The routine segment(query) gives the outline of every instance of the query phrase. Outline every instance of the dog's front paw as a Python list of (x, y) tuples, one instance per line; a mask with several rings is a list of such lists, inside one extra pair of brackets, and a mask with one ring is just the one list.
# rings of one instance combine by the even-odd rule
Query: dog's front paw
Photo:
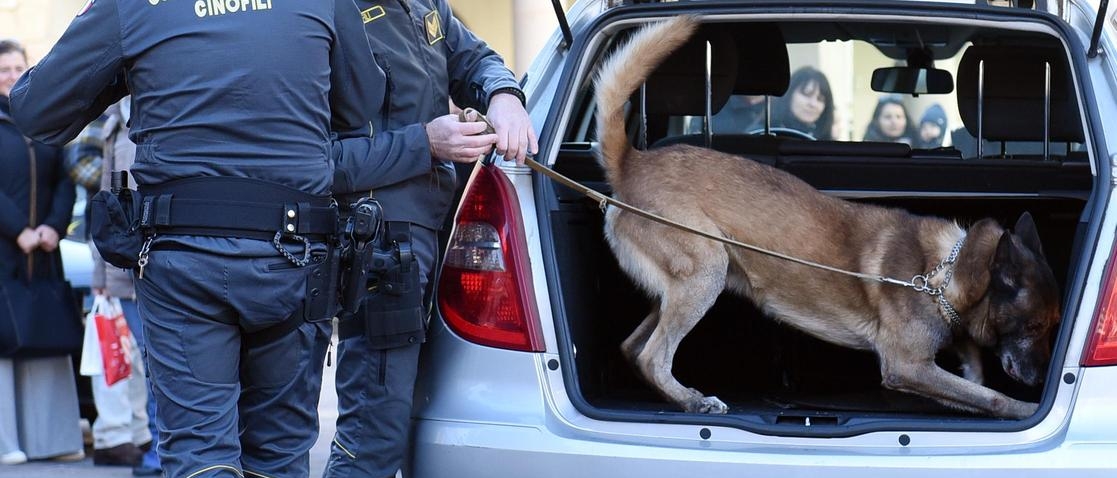
[(700, 397), (692, 401), (686, 408), (687, 411), (691, 413), (716, 414), (726, 414), (728, 411), (728, 406), (718, 398), (713, 396), (708, 397)]
[(1008, 418), (1022, 419), (1027, 418), (1035, 414), (1038, 409), (1039, 404), (1014, 400), (1009, 400), (997, 415)]

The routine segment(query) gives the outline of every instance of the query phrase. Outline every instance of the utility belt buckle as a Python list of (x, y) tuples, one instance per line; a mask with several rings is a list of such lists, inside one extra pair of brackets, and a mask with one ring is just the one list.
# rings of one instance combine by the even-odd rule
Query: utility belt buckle
[[(161, 195), (143, 197), (138, 228), (144, 238), (139, 254), (137, 264), (138, 271), (137, 280), (143, 280), (145, 268), (149, 261), (150, 248), (156, 236), (156, 226), (170, 224), (170, 207), (173, 194), (163, 194)], [(127, 190), (121, 192), (127, 195)]]

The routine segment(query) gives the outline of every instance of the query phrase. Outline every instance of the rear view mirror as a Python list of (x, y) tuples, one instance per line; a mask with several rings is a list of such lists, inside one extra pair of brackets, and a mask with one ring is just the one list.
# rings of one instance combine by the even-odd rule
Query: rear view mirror
[(953, 91), (954, 84), (952, 76), (949, 71), (940, 69), (904, 66), (902, 67), (891, 67), (875, 69), (871, 79), (871, 88), (876, 92), (910, 94), (914, 95), (923, 94), (947, 94)]

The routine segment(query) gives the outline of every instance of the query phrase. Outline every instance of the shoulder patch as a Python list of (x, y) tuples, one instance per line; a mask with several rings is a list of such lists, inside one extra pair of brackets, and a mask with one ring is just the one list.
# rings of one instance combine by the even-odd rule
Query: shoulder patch
[(437, 10), (433, 10), (424, 16), (424, 20), (425, 28), (429, 44), (433, 45), (444, 38), (440, 17)]
[(369, 23), (382, 17), (386, 15), (385, 9), (379, 5), (375, 5), (365, 10), (361, 11), (361, 15), (362, 19), (365, 24)]

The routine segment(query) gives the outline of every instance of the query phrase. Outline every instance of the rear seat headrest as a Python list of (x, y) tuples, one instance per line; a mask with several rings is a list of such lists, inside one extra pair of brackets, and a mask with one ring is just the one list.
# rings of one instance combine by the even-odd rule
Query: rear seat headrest
[(1043, 141), (1044, 131), (1045, 61), (1051, 64), (1050, 140), (1058, 142), (1080, 142), (1084, 140), (1076, 97), (1065, 53), (1061, 48), (1009, 46), (975, 46), (968, 47), (959, 64), (957, 78), (957, 101), (961, 118), (968, 132), (975, 137), (978, 133), (978, 82), (979, 62), (984, 59), (984, 118), (982, 134), (986, 140), (1001, 141)]
[(790, 76), (790, 66), (787, 47), (780, 29), (777, 25), (768, 23), (752, 23), (734, 26), (737, 30), (734, 35), (738, 48), (738, 67), (733, 93), (743, 95), (758, 95), (781, 96), (787, 92)]
[(700, 116), (705, 114), (706, 96), (705, 88), (706, 42), (710, 41), (711, 53), (711, 105), (713, 113), (720, 110), (728, 100), (736, 80), (737, 66), (737, 48), (732, 36), (726, 31), (703, 26), (693, 38), (670, 56), (646, 80), (646, 100), (648, 116), (680, 116), (687, 115)]

